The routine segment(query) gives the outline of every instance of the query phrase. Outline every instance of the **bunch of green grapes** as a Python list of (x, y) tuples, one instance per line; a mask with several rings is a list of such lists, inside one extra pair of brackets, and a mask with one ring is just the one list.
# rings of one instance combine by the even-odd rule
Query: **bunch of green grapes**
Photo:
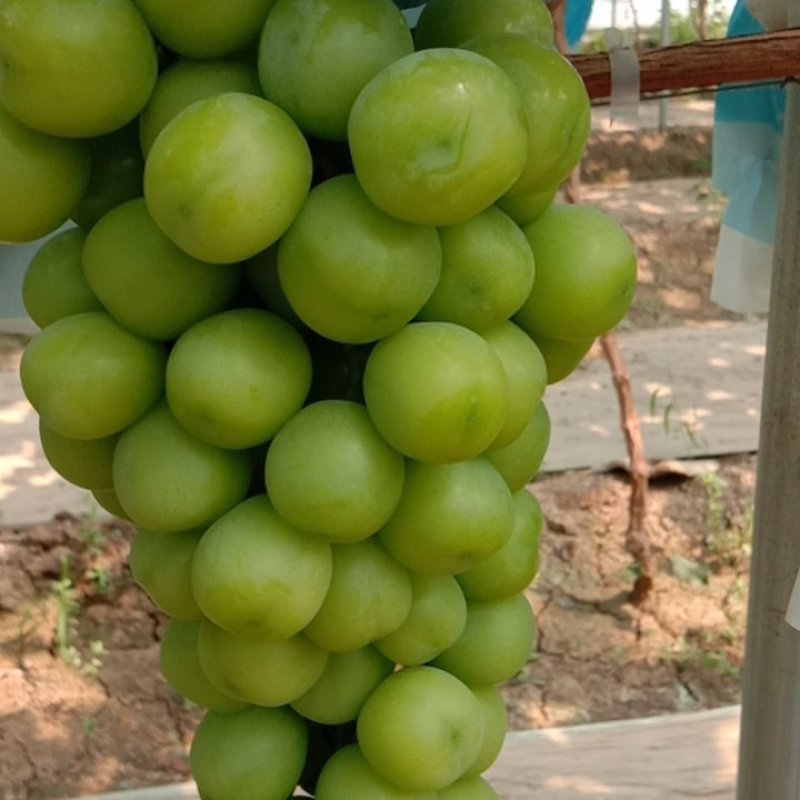
[(480, 800), (497, 797), (482, 774), (499, 754), (507, 721), (499, 686), (523, 668), (534, 642), (534, 619), (524, 592), (537, 573), (541, 509), (527, 487), (543, 460), (551, 428), (542, 397), (547, 385), (571, 373), (595, 339), (625, 316), (635, 286), (635, 256), (625, 232), (592, 208), (552, 205), (558, 186), (579, 161), (590, 129), (589, 101), (577, 72), (553, 49), (551, 17), (541, 0), (431, 0), (413, 31), (391, 0), (0, 0), (0, 241), (27, 242), (76, 222), (47, 241), (32, 260), (24, 285), (26, 309), (42, 330), (27, 347), (20, 369), (24, 390), (40, 417), (43, 450), (54, 469), (140, 529), (131, 551), (132, 574), (172, 621), (161, 645), (162, 672), (175, 691), (209, 711), (195, 735), (190, 764), (204, 800), (286, 800), (300, 785), (321, 800)]

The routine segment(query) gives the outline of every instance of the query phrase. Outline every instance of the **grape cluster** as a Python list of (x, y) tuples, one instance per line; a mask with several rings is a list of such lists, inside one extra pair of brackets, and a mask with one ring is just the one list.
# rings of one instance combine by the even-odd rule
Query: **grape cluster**
[(482, 800), (497, 796), (481, 776), (499, 754), (507, 716), (498, 685), (516, 675), (531, 653), (535, 622), (524, 592), (537, 573), (541, 509), (526, 487), (541, 466), (551, 429), (542, 393), (573, 370), (595, 339), (622, 319), (632, 298), (636, 268), (630, 240), (613, 222), (591, 208), (553, 205), (557, 188), (579, 160), (590, 130), (589, 101), (577, 72), (554, 50), (551, 18), (542, 0), (430, 0), (414, 31), (391, 0), (4, 0), (0, 4), (0, 241), (29, 241), (76, 222), (47, 241), (31, 262), (22, 291), (30, 317), (41, 327), (20, 364), (23, 388), (40, 417), (42, 447), (54, 469), (139, 528), (130, 556), (132, 574), (171, 620), (160, 649), (163, 674), (176, 692), (208, 710), (190, 750), (192, 770), (204, 800), (286, 800), (299, 785), (321, 800)]

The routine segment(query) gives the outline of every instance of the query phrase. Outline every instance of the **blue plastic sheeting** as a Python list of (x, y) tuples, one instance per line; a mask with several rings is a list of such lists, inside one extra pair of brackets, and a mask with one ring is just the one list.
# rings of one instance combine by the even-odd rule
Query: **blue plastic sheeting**
[(565, 19), (565, 36), (569, 50), (574, 51), (578, 48), (585, 32), (592, 12), (593, 4), (593, 0), (567, 0)]
[[(729, 196), (729, 204), (722, 224), (712, 287), (711, 298), (721, 306), (740, 312), (759, 312), (768, 310), (770, 282), (776, 221), (781, 147), (785, 113), (785, 90), (779, 86), (759, 86), (720, 91), (717, 96), (714, 123), (712, 181), (714, 187)], [(728, 37), (764, 33), (763, 29), (746, 8), (743, 0), (738, 0), (729, 22)]]

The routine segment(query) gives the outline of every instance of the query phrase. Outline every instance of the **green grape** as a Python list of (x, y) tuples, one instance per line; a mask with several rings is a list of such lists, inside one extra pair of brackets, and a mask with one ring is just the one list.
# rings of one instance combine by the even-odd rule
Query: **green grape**
[(211, 711), (224, 712), (239, 711), (247, 705), (243, 702), (230, 697), (219, 691), (208, 679), (200, 666), (198, 651), (198, 641), (201, 621), (172, 620), (166, 629), (160, 646), (160, 664), (162, 673), (170, 686), (187, 700)]
[(50, 428), (40, 418), (39, 427), (40, 440), (45, 457), (52, 468), (68, 481), (79, 487), (94, 490), (106, 490), (113, 489), (113, 475), (112, 470), (114, 450), (118, 439), (116, 435), (97, 439), (77, 440), (62, 436)]
[(501, 475), (484, 457), (473, 460), (443, 465), (409, 462), (404, 490), (397, 510), (379, 535), (386, 548), (400, 562), (416, 572), (435, 575), (452, 575), (468, 569), (503, 546), (511, 534), (514, 513), (511, 494)]
[(366, 760), (373, 769), (398, 787), (407, 791), (440, 791), (462, 776), (474, 762), (480, 752), (483, 734), (483, 720), (478, 700), (466, 685), (449, 673), (427, 666), (407, 668), (390, 676), (370, 696), (359, 717), (357, 731), (359, 745)]
[(411, 573), (412, 591), (411, 610), (402, 625), (394, 631), (375, 642), (378, 650), (393, 661), (406, 666), (419, 666), (429, 661), (456, 642), (463, 631), (466, 621), (467, 608), (464, 596), (454, 578), (448, 575), (426, 575)]
[(411, 608), (412, 596), (411, 579), (408, 571), (387, 553), (375, 536), (357, 543), (333, 546), (333, 572), (329, 590), (317, 615), (305, 630), (306, 635), (319, 646), (332, 653), (339, 653), (359, 649), (397, 629), (405, 620)]
[(121, 435), (115, 451), (113, 465), (114, 485), (121, 504), (132, 519), (140, 526), (154, 531), (171, 532), (206, 526), (244, 499), (252, 479), (249, 453), (219, 449), (199, 440), (180, 427), (165, 403), (161, 403)]
[(355, 720), (363, 705), (371, 693), (394, 669), (394, 664), (370, 645), (362, 649), (330, 655), (320, 678), (304, 695), (291, 703), (292, 707), (305, 718), (326, 725), (338, 725)]
[(198, 650), (202, 670), (214, 686), (224, 694), (254, 705), (269, 707), (284, 706), (296, 700), (308, 691), (321, 676), (330, 655), (301, 634), (281, 641), (243, 639), (227, 632), (204, 619), (199, 635)]
[(400, 499), (405, 475), (404, 459), (379, 436), (363, 405), (341, 400), (329, 400), (308, 405), (290, 420), (275, 437), (267, 454), (265, 472), (269, 496), (278, 512), (299, 529), (316, 533), (334, 542), (350, 543), (367, 538), (384, 525), (394, 511)]
[(269, 312), (248, 308), (224, 311), (199, 321), (181, 336), (170, 353), (166, 371), (166, 394), (171, 411), (182, 426), (199, 439), (217, 447), (229, 449), (245, 449), (268, 442), (302, 407), (311, 385), (311, 357), (303, 339), (290, 324)]
[(407, 326), (380, 342), (371, 352), (364, 372), (364, 393), (367, 410), (378, 431), (396, 449), (414, 460), (439, 463), (464, 461), (479, 455), (494, 441), (504, 425), (508, 408), (508, 380), (501, 361), (487, 341), (471, 330), (449, 322), (419, 322)]
[(258, 495), (243, 502), (221, 517), (208, 529), (199, 543), (192, 563), (192, 589), (198, 604), (206, 616), (222, 628), (238, 636), (257, 639), (284, 640), (296, 635), (308, 625), (317, 613), (326, 597), (331, 580), (332, 566), (331, 547), (327, 542), (298, 530), (279, 516), (266, 495)]
[(293, 790), (302, 771), (307, 752), (308, 734), (302, 719), (289, 708), (250, 708), (231, 713), (208, 712), (195, 733), (190, 752), (190, 765), (201, 796), (215, 800), (284, 800)]
[(510, 538), (503, 547), (468, 570), (459, 574), (456, 579), (468, 600), (493, 600), (511, 596), (526, 589), (535, 578), (539, 565), (539, 539), (543, 520), (541, 507), (535, 497), (526, 489), (521, 489), (513, 495), (514, 509), (514, 522)]
[(348, 118), (354, 101), (366, 83), (385, 67), (414, 49), (410, 31), (401, 13), (391, 0), (307, 0), (300, 6), (296, 0), (277, 0), (265, 23), (259, 45), (259, 73), (265, 96), (289, 113), (305, 133), (325, 139), (346, 141)]
[(472, 601), (468, 603), (467, 620), (466, 626), (459, 640), (450, 648), (436, 658), (431, 664), (454, 675), (471, 686), (483, 687), (509, 680), (522, 669), (530, 655), (535, 633), (535, 621), (530, 605), (524, 595), (518, 594), (508, 598), (490, 601)]
[(142, 339), (122, 328), (105, 312), (86, 312), (60, 319), (33, 337), (25, 349), (20, 368), (21, 382), (27, 398), (48, 426), (63, 436), (76, 439), (99, 439), (118, 433), (140, 419), (159, 398), (163, 390), (166, 355), (161, 345)]
[(62, 318), (85, 312), (105, 310), (102, 304), (93, 293), (83, 273), (82, 258), (86, 233), (77, 227), (51, 237), (41, 246), (29, 264), (22, 284), (22, 295), (25, 308), (29, 316), (41, 329)]
[(489, 451), (486, 455), (487, 459), (503, 477), (512, 493), (517, 492), (533, 480), (540, 468), (550, 441), (551, 425), (549, 414), (544, 403), (540, 402), (533, 411), (528, 423), (519, 436), (505, 447)]
[(111, 210), (96, 223), (87, 237), (82, 256), (83, 272), (91, 289), (111, 314), (123, 327), (144, 338), (165, 341), (176, 339), (187, 328), (226, 306), (236, 290), (239, 280), (238, 270), (227, 265), (209, 264), (190, 257), (173, 244), (156, 225), (148, 213), (142, 197), (124, 203)]
[(518, 310), (530, 294), (534, 279), (534, 263), (532, 253), (524, 235), (510, 218), (496, 207), (491, 207), (465, 222), (440, 229), (439, 233), (442, 246), (442, 274), (433, 294), (417, 315), (418, 319), (454, 322), (479, 332), (484, 332), (501, 325)]
[(170, 66), (161, 73), (148, 102), (139, 118), (138, 133), (141, 150), (146, 157), (158, 135), (171, 120), (195, 101), (227, 92), (239, 92), (260, 95), (261, 91), (255, 67), (242, 60), (231, 59), (206, 61), (180, 60)]
[(202, 529), (167, 533), (140, 530), (132, 542), (129, 558), (130, 569), (134, 578), (160, 610), (174, 618), (184, 620), (198, 620), (203, 616), (193, 594), (191, 583), (191, 568), (197, 545), (203, 533)]

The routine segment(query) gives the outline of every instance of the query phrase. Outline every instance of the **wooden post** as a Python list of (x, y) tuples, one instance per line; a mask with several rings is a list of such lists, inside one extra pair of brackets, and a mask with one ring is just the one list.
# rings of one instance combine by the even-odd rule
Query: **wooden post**
[[(737, 800), (798, 800), (800, 796), (800, 634), (788, 626), (784, 618), (793, 584), (800, 567), (800, 129), (800, 88), (796, 83), (788, 88), (781, 190), (770, 305), (758, 465), (752, 566), (743, 685), (743, 708)], [(790, 0), (796, 25), (800, 20), (800, 0)]]

